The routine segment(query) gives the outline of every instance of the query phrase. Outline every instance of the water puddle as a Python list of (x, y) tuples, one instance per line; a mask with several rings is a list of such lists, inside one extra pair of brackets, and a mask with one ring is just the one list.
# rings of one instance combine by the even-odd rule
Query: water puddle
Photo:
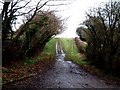
[(65, 52), (64, 54), (61, 44), (57, 42), (56, 45), (56, 57), (57, 65), (60, 64), (65, 68), (63, 69), (68, 68), (69, 68), (71, 73), (79, 74), (80, 72), (76, 69), (79, 67), (73, 63), (71, 62), (73, 61), (66, 61), (64, 60), (65, 56)]

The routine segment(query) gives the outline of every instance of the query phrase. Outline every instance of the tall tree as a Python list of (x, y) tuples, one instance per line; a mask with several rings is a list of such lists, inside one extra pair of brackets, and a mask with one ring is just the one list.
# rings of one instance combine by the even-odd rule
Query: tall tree
[[(10, 2), (5, 2), (3, 3), (2, 16), (2, 33), (3, 31), (2, 35), (3, 41), (4, 43), (4, 40), (9, 39), (7, 38), (12, 39), (13, 37), (13, 31), (12, 26), (16, 21), (19, 17), (20, 16), (22, 16), (33, 12), (33, 13), (29, 19), (26, 23), (26, 25), (28, 24), (40, 9), (44, 6), (45, 6), (48, 1), (44, 1), (44, 4), (43, 2), (41, 6), (41, 0), (39, 1), (38, 2), (33, 8), (29, 9), (28, 10), (29, 3), (30, 5), (31, 0), (28, 1), (24, 0), (13, 0)], [(22, 12), (23, 9), (27, 9), (27, 10), (26, 12)], [(19, 33), (16, 37), (17, 40), (19, 37)], [(10, 34), (10, 38), (9, 36)]]
[[(17, 40), (22, 34), (25, 30), (25, 29), (29, 23), (34, 17), (37, 13), (41, 11), (43, 7), (47, 6), (51, 7), (49, 6), (53, 6), (68, 5), (66, 4), (72, 0), (64, 0), (66, 1), (59, 0), (59, 2), (60, 3), (53, 4), (53, 2), (58, 2), (57, 0), (36, 0), (35, 2), (33, 0), (10, 0), (10, 2), (5, 2), (7, 1), (0, 2), (1, 3), (3, 4), (2, 13), (2, 33), (3, 31), (2, 38), (4, 43), (4, 40), (9, 39), (13, 39), (13, 26), (16, 22), (16, 21), (18, 18), (26, 16), (26, 15), (30, 17), (25, 21), (25, 24), (23, 28), (20, 32), (18, 32), (14, 39)], [(33, 5), (32, 4), (31, 2), (34, 2)], [(34, 4), (36, 2), (38, 2), (35, 5)], [(51, 4), (48, 2), (52, 2), (52, 4)]]
[[(87, 13), (87, 19), (83, 24), (88, 28), (85, 31), (89, 32), (89, 34), (87, 33), (85, 34), (89, 37), (87, 41), (88, 45), (87, 50), (86, 54), (87, 52), (88, 59), (90, 59), (98, 66), (102, 68), (104, 68), (108, 71), (113, 72), (113, 71), (117, 65), (117, 68), (120, 68), (120, 65), (118, 65), (116, 64), (120, 62), (120, 50), (119, 52), (120, 46), (120, 14), (120, 1), (116, 1), (114, 2), (109, 2), (105, 4), (101, 7), (95, 8), (92, 10), (90, 10), (90, 13)], [(92, 51), (94, 52), (91, 52)]]
[[(54, 14), (47, 14), (47, 17), (44, 13), (41, 17), (42, 9), (42, 8), (49, 5), (48, 3), (56, 0), (36, 0), (36, 3), (30, 3), (34, 0), (9, 0), (12, 2), (7, 2), (3, 1), (2, 4), (3, 4), (3, 8), (1, 14), (2, 12), (2, 41), (3, 61), (4, 65), (7, 61), (9, 63), (10, 60), (16, 60), (16, 58), (20, 59), (20, 60), (24, 58), (24, 54), (27, 55), (24, 53), (30, 52), (30, 50), (32, 50), (35, 51), (31, 53), (35, 53), (38, 48), (38, 51), (40, 47), (43, 48), (44, 48), (45, 44), (49, 41), (52, 36), (58, 34), (59, 30), (56, 30), (60, 27), (59, 20)], [(25, 17), (26, 19), (23, 24), (19, 29), (14, 32), (13, 27), (17, 20), (21, 18), (21, 17)], [(59, 4), (51, 4), (51, 6), (55, 6), (55, 5), (59, 6)], [(34, 20), (38, 17), (39, 22), (36, 20)], [(25, 37), (25, 38), (23, 37), (21, 40), (21, 36), (26, 36)], [(36, 49), (34, 50), (33, 50), (34, 46)], [(50, 13), (48, 9), (48, 12), (46, 13)], [(65, 5), (64, 4), (60, 4), (63, 5)], [(66, 1), (68, 0), (64, 0)], [(62, 3), (62, 1), (60, 2)], [(40, 14), (40, 18), (39, 16)], [(37, 34), (37, 38), (36, 36)], [(31, 24), (32, 23), (34, 24)], [(41, 25), (38, 25), (39, 24)], [(36, 38), (38, 39), (35, 39)], [(37, 45), (38, 44), (40, 45)]]
[(31, 54), (34, 54), (32, 53), (37, 51), (41, 51), (49, 40), (56, 35), (60, 33), (64, 30), (63, 27), (63, 21), (54, 14), (54, 11), (48, 11), (50, 12), (46, 11), (48, 12), (41, 12), (37, 13), (37, 14), (32, 20), (27, 28), (27, 31), (25, 33), (25, 37), (24, 41), (27, 43), (23, 44), (28, 47), (25, 49), (24, 50), (29, 53), (30, 52), (32, 52)]

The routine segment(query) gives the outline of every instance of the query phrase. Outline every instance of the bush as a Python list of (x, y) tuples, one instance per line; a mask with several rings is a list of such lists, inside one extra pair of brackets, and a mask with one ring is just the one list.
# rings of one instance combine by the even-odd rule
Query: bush
[[(77, 29), (77, 32), (80, 37), (81, 36), (83, 35), (85, 40), (87, 41), (88, 45), (86, 49), (86, 53), (87, 59), (91, 61), (92, 64), (96, 65), (96, 66), (105, 70), (113, 74), (115, 73), (119, 75), (120, 74), (118, 70), (119, 69), (120, 69), (120, 35), (120, 11), (119, 13), (120, 7), (120, 3), (119, 1), (117, 2), (112, 2), (106, 3), (104, 6), (106, 7), (99, 7), (92, 10), (91, 11), (90, 13), (87, 13), (87, 17), (89, 18), (82, 23), (87, 27), (83, 27), (79, 29)], [(80, 33), (82, 34), (79, 34)]]

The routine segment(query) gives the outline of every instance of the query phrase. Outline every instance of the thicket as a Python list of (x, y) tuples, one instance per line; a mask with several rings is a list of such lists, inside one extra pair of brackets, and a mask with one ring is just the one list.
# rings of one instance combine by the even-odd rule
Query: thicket
[(117, 2), (109, 2), (97, 8), (95, 8), (88, 13), (87, 14), (87, 18), (83, 23), (84, 26), (79, 27), (76, 31), (77, 33), (80, 37), (80, 39), (86, 41), (88, 45), (86, 49), (86, 55), (88, 60), (92, 62), (90, 63), (100, 68), (105, 70), (107, 72), (114, 74), (120, 75), (120, 71), (119, 73), (120, 67), (120, 1), (115, 1)]
[[(12, 39), (9, 32), (5, 35), (8, 36), (4, 39), (3, 40), (3, 48), (2, 46), (3, 52), (3, 67), (6, 64), (12, 62), (10, 61), (15, 61), (24, 59), (26, 57), (32, 57), (39, 54), (43, 49), (48, 41), (57, 34), (61, 33), (63, 29), (62, 25), (62, 21), (56, 16), (55, 16), (54, 12), (50, 11), (44, 12), (46, 11), (42, 11), (38, 13), (34, 16), (34, 17), (29, 23), (27, 26), (23, 26), (26, 24), (21, 25), (19, 29), (15, 32), (14, 31)], [(5, 30), (3, 26), (3, 31)], [(3, 34), (4, 36), (4, 33)], [(18, 36), (20, 37), (17, 37)]]

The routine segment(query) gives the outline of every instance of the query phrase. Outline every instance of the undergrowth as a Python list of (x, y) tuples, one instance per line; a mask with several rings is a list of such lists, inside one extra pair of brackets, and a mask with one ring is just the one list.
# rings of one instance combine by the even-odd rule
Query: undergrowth
[(66, 58), (65, 56), (65, 60), (70, 60), (74, 63), (75, 63), (85, 70), (102, 78), (107, 81), (109, 79), (111, 81), (115, 81), (113, 82), (119, 83), (119, 81), (120, 79), (117, 77), (112, 76), (107, 74), (107, 73), (104, 72), (104, 70), (102, 70), (90, 64), (90, 63), (83, 54), (79, 53), (77, 52), (79, 52), (75, 44), (74, 38), (60, 38), (59, 41), (61, 42)]
[(17, 62), (12, 62), (12, 65), (9, 67), (2, 67), (2, 83), (4, 84), (12, 81), (19, 80), (21, 78), (26, 77), (32, 74), (37, 73), (45, 69), (46, 68), (51, 66), (54, 62), (55, 52), (55, 47), (54, 49), (55, 45), (56, 39), (53, 39), (48, 42), (43, 50), (43, 52), (39, 55), (35, 57), (30, 58), (26, 58), (25, 60)]

